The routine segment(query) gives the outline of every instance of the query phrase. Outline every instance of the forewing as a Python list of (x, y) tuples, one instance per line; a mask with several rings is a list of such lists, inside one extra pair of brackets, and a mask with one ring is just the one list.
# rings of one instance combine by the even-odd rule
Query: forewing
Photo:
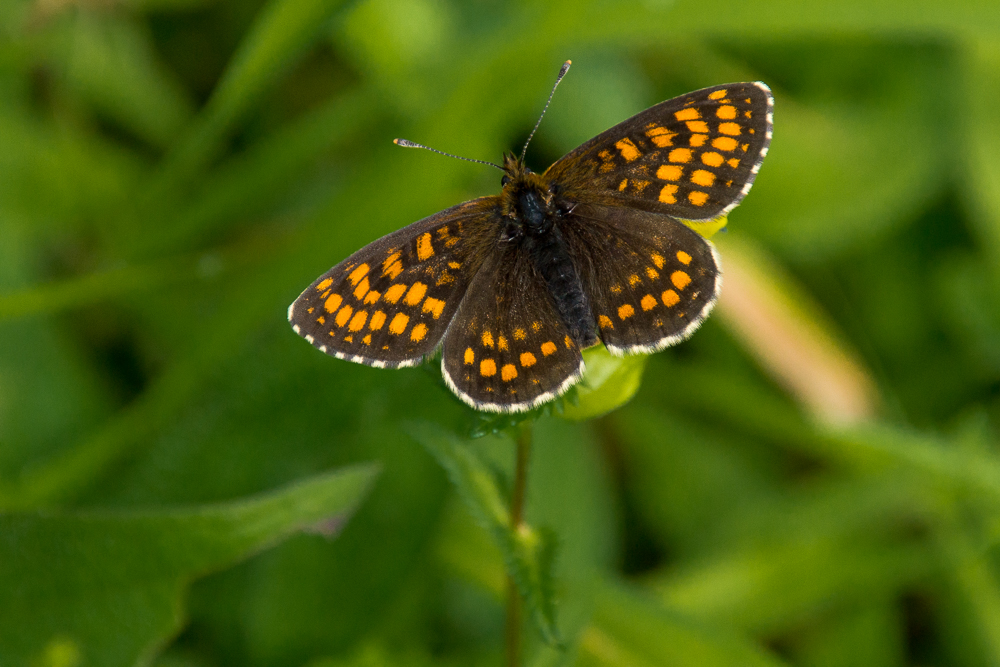
[(769, 88), (761, 82), (727, 84), (703, 89), (657, 104), (592, 139), (554, 163), (545, 173), (545, 177), (566, 187), (565, 199), (582, 201), (620, 200), (627, 205), (688, 220), (708, 220), (725, 215), (736, 206), (749, 191), (769, 146), (772, 132), (773, 99)]
[(484, 197), (448, 209), (381, 238), (358, 251), (314, 281), (288, 309), (288, 318), (295, 331), (320, 350), (336, 357), (370, 365), (390, 368), (415, 365), (438, 345), (466, 292), (470, 277), (475, 271), (477, 243), (498, 225), (498, 197)]
[(525, 252), (518, 252), (516, 244), (497, 247), (487, 258), (473, 280), (445, 337), (442, 358), (442, 371), (449, 386), (464, 402), (480, 410), (499, 412), (527, 411), (560, 395), (583, 376), (583, 364), (581, 352), (558, 314), (544, 281)]
[(600, 337), (613, 354), (649, 353), (680, 342), (692, 334), (711, 311), (721, 287), (721, 272), (717, 255), (711, 243), (679, 221), (653, 213), (624, 207), (585, 204), (578, 207), (563, 228), (596, 320)]

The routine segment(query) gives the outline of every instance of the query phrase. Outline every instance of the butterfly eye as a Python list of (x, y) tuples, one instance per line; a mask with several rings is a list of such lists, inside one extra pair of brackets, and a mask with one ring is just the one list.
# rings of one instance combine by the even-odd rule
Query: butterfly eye
[(501, 186), (505, 186), (511, 182), (511, 178), (509, 176), (505, 175), (504, 175), (501, 180)]

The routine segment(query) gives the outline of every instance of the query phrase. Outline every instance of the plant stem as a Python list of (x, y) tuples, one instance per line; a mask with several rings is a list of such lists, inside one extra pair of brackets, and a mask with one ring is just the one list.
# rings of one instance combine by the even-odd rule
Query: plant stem
[[(514, 484), (512, 491), (510, 515), (512, 530), (517, 531), (523, 524), (523, 515), (528, 466), (532, 442), (532, 421), (524, 421), (519, 427), (516, 446), (516, 460)], [(508, 573), (507, 584), (506, 646), (508, 667), (520, 667), (521, 619), (521, 597), (515, 580)]]

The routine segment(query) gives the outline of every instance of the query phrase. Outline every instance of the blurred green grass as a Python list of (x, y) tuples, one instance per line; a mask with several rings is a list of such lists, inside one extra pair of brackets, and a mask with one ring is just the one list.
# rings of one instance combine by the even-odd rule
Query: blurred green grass
[[(440, 466), (411, 435), (417, 421), (464, 438), (482, 423), (444, 389), (434, 370), (379, 371), (326, 358), (299, 341), (285, 323), (285, 307), (308, 282), (361, 245), (434, 211), (499, 187), (492, 170), (390, 145), (397, 135), (463, 155), (492, 160), (527, 137), (560, 62), (575, 62), (527, 156), (538, 170), (584, 140), (652, 104), (695, 88), (733, 80), (764, 80), (776, 91), (775, 140), (753, 190), (718, 241), (723, 257), (766, 256), (778, 302), (873, 386), (872, 423), (832, 425), (795, 387), (828, 380), (819, 366), (777, 370), (732, 311), (710, 320), (691, 341), (649, 359), (635, 400), (607, 416), (579, 424), (547, 416), (537, 423), (527, 519), (557, 534), (556, 611), (567, 652), (547, 648), (528, 630), (532, 665), (1000, 665), (1000, 590), (997, 583), (1000, 475), (1000, 14), (991, 2), (693, 2), (521, 2), (433, 0), (124, 0), (0, 2), (0, 507), (14, 524), (58, 508), (61, 522), (99, 512), (212, 506), (366, 460), (383, 466), (370, 493), (336, 539), (301, 533), (264, 552), (245, 546), (239, 564), (198, 579), (176, 603), (180, 629), (166, 627), (136, 655), (136, 632), (111, 630), (93, 645), (71, 629), (28, 633), (31, 615), (11, 613), (0, 630), (0, 664), (99, 665), (104, 654), (165, 665), (493, 665), (501, 663), (504, 560), (458, 500)], [(33, 607), (38, 574), (24, 564), (0, 577), (0, 605)], [(512, 467), (511, 440), (501, 434), (468, 442), (504, 486)], [(100, 587), (79, 586), (68, 607), (99, 610)], [(4, 523), (0, 547), (30, 556), (29, 545)], [(165, 554), (152, 539), (128, 553), (155, 562)], [(9, 637), (40, 637), (12, 659)]]

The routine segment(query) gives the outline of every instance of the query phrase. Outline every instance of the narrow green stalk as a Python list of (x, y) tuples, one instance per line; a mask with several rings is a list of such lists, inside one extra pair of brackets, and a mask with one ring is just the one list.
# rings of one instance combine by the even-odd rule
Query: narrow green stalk
[[(532, 422), (526, 421), (519, 426), (516, 448), (516, 460), (514, 484), (512, 489), (510, 517), (512, 530), (517, 531), (523, 524), (523, 516), (528, 465), (532, 442)], [(521, 596), (514, 578), (508, 574), (507, 581), (506, 649), (508, 667), (519, 667), (521, 647)]]

